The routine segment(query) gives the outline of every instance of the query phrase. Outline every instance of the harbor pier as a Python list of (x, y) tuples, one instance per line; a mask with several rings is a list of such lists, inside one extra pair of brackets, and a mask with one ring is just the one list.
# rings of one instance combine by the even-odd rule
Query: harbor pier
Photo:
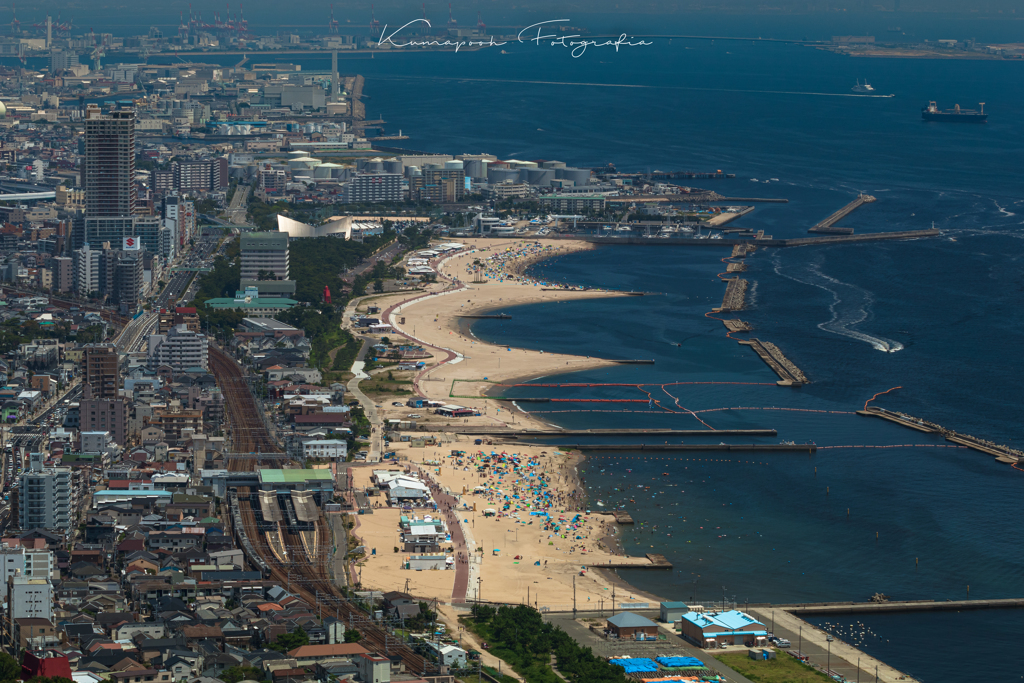
[(939, 434), (946, 440), (989, 455), (995, 456), (998, 461), (1011, 464), (1016, 467), (1017, 463), (1024, 462), (1024, 451), (1019, 450), (970, 435), (960, 433), (913, 416), (872, 406), (856, 412), (860, 415), (882, 418), (921, 432)]
[(857, 198), (832, 214), (809, 229), (810, 233), (827, 233), (847, 235), (853, 235), (854, 228), (847, 228), (837, 227), (834, 225), (865, 203), (871, 203), (876, 201), (875, 197), (865, 194), (860, 194)]
[(794, 363), (784, 356), (777, 346), (769, 342), (765, 342), (755, 338), (745, 341), (739, 341), (740, 344), (750, 346), (780, 378), (779, 384), (786, 386), (801, 386), (809, 382), (806, 376)]

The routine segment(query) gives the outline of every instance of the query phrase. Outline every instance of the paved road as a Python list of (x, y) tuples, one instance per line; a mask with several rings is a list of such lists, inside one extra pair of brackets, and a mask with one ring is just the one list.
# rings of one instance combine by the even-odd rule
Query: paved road
[(351, 269), (343, 275), (342, 279), (347, 282), (351, 283), (357, 275), (372, 269), (378, 261), (383, 261), (389, 265), (394, 256), (401, 248), (401, 244), (397, 241), (378, 252), (369, 258), (363, 263)]
[(456, 558), (456, 572), (451, 599), (452, 603), (465, 603), (469, 581), (471, 555), (473, 551), (467, 547), (463, 530), (456, 509), (459, 501), (453, 496), (446, 493), (430, 476), (428, 470), (416, 467), (423, 481), (427, 482), (430, 487), (434, 499), (438, 506), (438, 511), (443, 514), (452, 536), (452, 545), (454, 554)]
[(249, 195), (251, 191), (251, 186), (247, 185), (239, 184), (236, 189), (229, 206), (226, 212), (229, 222), (236, 225), (246, 225), (247, 204)]

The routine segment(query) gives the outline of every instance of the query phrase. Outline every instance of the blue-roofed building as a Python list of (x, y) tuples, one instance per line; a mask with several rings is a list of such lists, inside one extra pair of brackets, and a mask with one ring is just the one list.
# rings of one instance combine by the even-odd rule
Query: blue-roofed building
[(767, 643), (767, 630), (765, 625), (742, 611), (731, 610), (723, 612), (710, 612), (706, 613), (690, 612), (683, 614), (677, 623), (680, 635), (701, 648), (715, 648), (724, 645), (741, 644), (753, 646)]

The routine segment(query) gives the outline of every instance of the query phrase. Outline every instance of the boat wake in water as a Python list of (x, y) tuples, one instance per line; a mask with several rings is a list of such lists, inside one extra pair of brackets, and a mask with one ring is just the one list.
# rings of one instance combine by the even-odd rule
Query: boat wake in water
[(807, 265), (806, 270), (796, 275), (783, 271), (780, 257), (776, 254), (773, 258), (774, 272), (788, 279), (825, 290), (832, 295), (833, 300), (829, 307), (832, 317), (829, 321), (818, 324), (818, 328), (824, 331), (867, 343), (879, 351), (894, 353), (903, 349), (903, 344), (883, 337), (870, 335), (851, 328), (868, 319), (871, 305), (874, 301), (873, 295), (868, 291), (855, 285), (842, 282), (821, 272), (819, 263), (815, 262)]

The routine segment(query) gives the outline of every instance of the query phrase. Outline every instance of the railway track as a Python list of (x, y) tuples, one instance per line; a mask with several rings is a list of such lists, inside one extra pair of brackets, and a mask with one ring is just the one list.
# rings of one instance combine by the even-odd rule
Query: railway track
[[(209, 348), (209, 361), (210, 367), (225, 398), (225, 406), (230, 427), (233, 449), (236, 453), (258, 453), (278, 454), (282, 452), (281, 448), (268, 432), (260, 414), (260, 410), (252, 396), (241, 367), (228, 355), (212, 344)], [(235, 458), (228, 461), (229, 471), (253, 471), (263, 462), (252, 459)]]
[[(425, 674), (438, 672), (438, 666), (414, 651), (402, 640), (392, 635), (346, 599), (331, 579), (331, 554), (327, 550), (333, 543), (330, 530), (322, 516), (316, 523), (316, 538), (313, 557), (299, 557), (302, 540), (298, 534), (284, 527), (282, 542), (289, 550), (289, 560), (283, 563), (273, 554), (265, 533), (259, 529), (250, 497), (250, 487), (238, 487), (237, 503), (242, 529), (260, 560), (270, 568), (270, 576), (319, 610), (344, 622), (347, 628), (355, 628), (362, 636), (361, 644), (369, 650), (383, 654), (401, 656), (408, 671)], [(258, 453), (279, 454), (283, 451), (269, 433), (246, 383), (242, 368), (230, 356), (211, 344), (209, 348), (210, 369), (224, 395), (227, 420), (230, 426), (233, 448), (236, 453)], [(254, 471), (265, 462), (257, 458), (235, 458), (228, 461), (228, 471)]]

